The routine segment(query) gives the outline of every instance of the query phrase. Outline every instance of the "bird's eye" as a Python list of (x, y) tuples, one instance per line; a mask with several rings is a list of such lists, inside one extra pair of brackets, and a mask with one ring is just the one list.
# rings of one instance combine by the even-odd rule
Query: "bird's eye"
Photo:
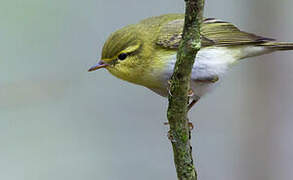
[(124, 53), (120, 53), (122, 54), (119, 54), (118, 59), (121, 60), (125, 60), (127, 58), (128, 54)]

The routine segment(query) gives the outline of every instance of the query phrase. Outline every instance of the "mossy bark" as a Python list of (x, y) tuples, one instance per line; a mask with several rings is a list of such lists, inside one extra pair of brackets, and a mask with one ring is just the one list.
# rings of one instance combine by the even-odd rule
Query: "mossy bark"
[(185, 20), (182, 40), (178, 51), (176, 64), (174, 70), (174, 72), (171, 78), (168, 113), (167, 112), (168, 120), (170, 125), (169, 138), (172, 144), (174, 154), (174, 158), (178, 179), (183, 180), (197, 180), (197, 173), (193, 163), (192, 152), (192, 148), (190, 142), (191, 135), (188, 123), (189, 121), (187, 115), (188, 92), (190, 88), (190, 77), (193, 64), (197, 53), (201, 47), (200, 32), (200, 28), (203, 18), (204, 0), (185, 0), (186, 5)]

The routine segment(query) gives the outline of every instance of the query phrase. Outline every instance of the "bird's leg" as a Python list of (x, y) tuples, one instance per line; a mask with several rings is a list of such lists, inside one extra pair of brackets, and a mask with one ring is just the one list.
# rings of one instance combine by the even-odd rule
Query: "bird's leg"
[[(192, 89), (191, 88), (188, 92), (188, 98), (187, 105), (188, 103), (187, 112), (189, 112), (189, 111), (192, 107), (198, 100), (198, 97), (197, 100), (195, 100), (193, 99), (191, 103), (189, 103), (190, 99), (191, 98), (195, 96), (195, 95)], [(191, 131), (192, 130), (194, 129), (194, 124), (193, 126), (192, 122), (189, 121), (189, 119), (188, 120), (189, 122), (188, 123), (188, 125)]]
[[(219, 79), (219, 77), (217, 76), (209, 76), (211, 77), (201, 78), (200, 78), (193, 80), (194, 82), (207, 83), (214, 83), (218, 81)], [(191, 102), (191, 103), (188, 104), (188, 111), (198, 102), (199, 98), (195, 99), (194, 98)], [(194, 95), (193, 91), (192, 90), (190, 94), (189, 92), (189, 97), (193, 97)]]
[(189, 104), (189, 99), (195, 96), (195, 95), (192, 89), (191, 88), (188, 92), (188, 98), (189, 96), (188, 100), (187, 104), (188, 103), (187, 111), (188, 111), (192, 108), (195, 103), (196, 105), (196, 103), (199, 99), (200, 98), (192, 99), (192, 100)]
[(194, 99), (191, 101), (192, 102), (188, 104), (188, 108), (187, 109), (188, 111), (198, 102), (199, 98), (198, 99)]
[[(189, 111), (196, 103), (199, 99), (198, 97), (197, 99), (193, 99), (188, 105), (187, 110), (188, 113)], [(188, 124), (191, 131), (192, 129), (193, 131), (194, 127), (193, 123), (189, 121)]]

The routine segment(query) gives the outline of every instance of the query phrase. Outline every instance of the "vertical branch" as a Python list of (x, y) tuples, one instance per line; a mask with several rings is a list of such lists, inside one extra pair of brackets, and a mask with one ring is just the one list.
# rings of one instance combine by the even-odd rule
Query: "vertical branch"
[(187, 115), (188, 92), (190, 87), (190, 77), (195, 58), (197, 53), (200, 49), (201, 45), (200, 34), (200, 28), (203, 17), (204, 0), (185, 0), (186, 5), (185, 20), (183, 34), (183, 38), (181, 42), (177, 55), (177, 60), (175, 65), (174, 72), (171, 78), (171, 85), (170, 89), (171, 95), (169, 95), (169, 104), (168, 111), (167, 115), (170, 126), (169, 137), (171, 141), (173, 149), (174, 154), (174, 158), (178, 179), (183, 180), (197, 180), (197, 173), (193, 164), (192, 152), (192, 148), (190, 144), (190, 140), (191, 136), (188, 124), (189, 121)]

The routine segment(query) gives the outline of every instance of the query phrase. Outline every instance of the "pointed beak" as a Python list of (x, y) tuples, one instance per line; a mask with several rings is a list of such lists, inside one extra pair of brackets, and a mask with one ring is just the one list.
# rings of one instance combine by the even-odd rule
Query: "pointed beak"
[(88, 70), (89, 72), (94, 71), (101, 68), (104, 68), (110, 65), (104, 62), (105, 61), (100, 60), (98, 63), (93, 66)]

